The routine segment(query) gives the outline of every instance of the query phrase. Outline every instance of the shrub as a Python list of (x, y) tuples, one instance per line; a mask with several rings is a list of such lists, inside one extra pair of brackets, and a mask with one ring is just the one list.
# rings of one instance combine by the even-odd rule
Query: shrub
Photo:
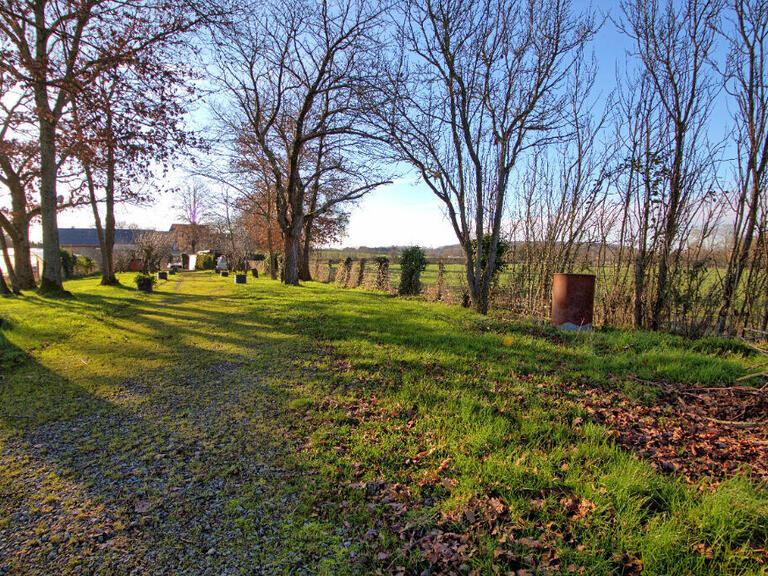
[(335, 279), (337, 284), (342, 287), (348, 287), (351, 275), (352, 261), (352, 257), (346, 257), (340, 265)]
[(115, 250), (113, 256), (113, 266), (115, 271), (120, 272), (130, 271), (132, 263), (136, 260), (136, 254), (130, 250)]
[(199, 255), (196, 260), (195, 268), (199, 270), (210, 270), (214, 269), (215, 265), (215, 260), (213, 254), (208, 253)]
[(422, 249), (417, 246), (404, 249), (400, 257), (401, 273), (400, 282), (398, 292), (401, 295), (414, 295), (419, 294), (421, 289), (420, 278), (421, 272), (425, 270), (427, 263), (425, 255)]
[(145, 289), (147, 285), (151, 287), (156, 284), (156, 279), (154, 275), (139, 273), (134, 278), (134, 282), (139, 290)]
[(377, 269), (374, 289), (382, 291), (390, 292), (389, 258), (385, 257), (376, 257)]
[(60, 255), (62, 270), (65, 278), (68, 279), (74, 277), (74, 271), (77, 260), (77, 257), (69, 250), (60, 250)]
[(91, 274), (97, 270), (97, 265), (95, 261), (91, 258), (86, 256), (77, 256), (76, 259), (74, 269), (74, 274), (79, 275), (87, 275)]
[(365, 269), (367, 260), (365, 258), (361, 258), (358, 263), (358, 266), (356, 270), (355, 280), (352, 287), (359, 287), (363, 286), (365, 274)]

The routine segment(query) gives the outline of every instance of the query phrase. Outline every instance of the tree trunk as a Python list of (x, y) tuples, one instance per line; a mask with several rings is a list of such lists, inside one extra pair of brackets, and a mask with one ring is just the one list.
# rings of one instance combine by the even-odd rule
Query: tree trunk
[(277, 279), (277, 255), (274, 248), (273, 229), (272, 224), (273, 220), (272, 213), (272, 199), (268, 196), (267, 201), (266, 226), (267, 224), (267, 242), (269, 262), (268, 264), (270, 277), (273, 281)]
[(721, 305), (718, 311), (716, 330), (716, 334), (723, 334), (726, 330), (727, 323), (732, 313), (733, 303), (733, 297), (736, 292), (742, 272), (741, 263), (741, 257), (734, 263), (734, 256), (739, 242), (735, 241), (734, 246), (723, 283), (723, 290), (721, 300)]
[[(0, 250), (2, 251), (3, 257), (8, 273), (12, 291), (17, 294), (20, 292), (16, 275), (8, 254), (8, 249), (6, 241), (2, 231), (0, 229)], [(5, 284), (4, 279), (2, 284)]]
[(0, 164), (5, 175), (5, 184), (11, 196), (11, 210), (9, 218), (3, 216), (0, 220), (4, 229), (13, 242), (14, 252), (14, 269), (19, 288), (24, 289), (33, 289), (37, 288), (30, 257), (29, 228), (31, 220), (36, 214), (35, 210), (28, 212), (29, 208), (24, 186), (19, 173), (15, 170), (7, 157), (0, 155)]
[(489, 286), (481, 286), (479, 292), (478, 296), (475, 302), (475, 311), (480, 314), (487, 315), (489, 306)]
[(305, 219), (302, 241), (302, 245), (300, 254), (299, 273), (299, 277), (301, 281), (311, 281), (312, 279), (310, 268), (311, 236), (311, 232), (313, 217), (310, 216)]
[(645, 264), (644, 249), (635, 258), (634, 281), (634, 327), (640, 330), (643, 326), (643, 297), (645, 273)]
[[(757, 214), (760, 190), (757, 185), (753, 184), (751, 197), (748, 205), (747, 222), (743, 242), (740, 243), (738, 237), (734, 237), (734, 244), (724, 282), (721, 306), (718, 313), (717, 326), (717, 333), (721, 334), (725, 332), (727, 322), (732, 313), (735, 295), (747, 264), (752, 247), (754, 232), (757, 226)], [(753, 175), (754, 179), (758, 175)]]
[(11, 221), (4, 218), (2, 222), (3, 226), (0, 230), (1, 235), (3, 229), (13, 242), (14, 253), (13, 260), (13, 269), (15, 276), (14, 283), (20, 289), (36, 289), (36, 283), (33, 270), (31, 265), (29, 235), (29, 219), (23, 208), (22, 210), (21, 223), (17, 221), (18, 217), (18, 213), (15, 209), (11, 215)]
[(299, 262), (299, 238), (293, 234), (286, 234), (285, 239), (285, 246), (283, 282), (287, 285), (299, 285), (299, 280), (298, 266)]
[(24, 191), (19, 182), (18, 186), (11, 186), (12, 208), (10, 220), (12, 231), (10, 235), (14, 246), (14, 267), (19, 288), (24, 289), (35, 289), (37, 285), (31, 263), (30, 253), (29, 226), (33, 215), (27, 213), (27, 199)]
[(668, 299), (668, 283), (669, 261), (674, 241), (677, 235), (679, 214), (682, 201), (682, 168), (685, 134), (678, 129), (675, 138), (676, 147), (670, 182), (669, 205), (662, 243), (662, 251), (660, 255), (656, 291), (651, 308), (651, 329), (655, 331), (660, 329), (662, 315)]
[(57, 199), (56, 176), (57, 172), (56, 157), (55, 124), (42, 113), (39, 117), (40, 129), (40, 185), (43, 255), (43, 268), (39, 290), (39, 294), (65, 294), (62, 283), (61, 272), (61, 260), (58, 237), (57, 214)]
[(667, 283), (668, 269), (667, 250), (663, 249), (659, 264), (657, 275), (657, 283), (656, 290), (653, 302), (651, 306), (651, 321), (650, 326), (651, 330), (658, 331), (661, 325), (661, 318), (667, 299)]
[(11, 292), (6, 283), (1, 269), (0, 272), (0, 295), (11, 295)]
[(115, 285), (119, 284), (114, 272), (114, 239), (115, 229), (113, 185), (110, 184), (110, 178), (114, 179), (114, 170), (107, 176), (106, 197), (106, 229), (102, 224), (101, 217), (99, 213), (95, 190), (95, 183), (90, 166), (84, 166), (88, 187), (90, 201), (94, 218), (94, 222), (97, 232), (100, 248), (101, 272), (101, 285)]
[(469, 294), (472, 305), (476, 312), (485, 315), (488, 313), (488, 299), (489, 291), (487, 286), (483, 287), (484, 279), (484, 275), (475, 276), (474, 272), (475, 268), (468, 258), (466, 268), (466, 274)]
[(35, 289), (37, 285), (31, 263), (29, 235), (28, 223), (24, 226), (17, 228), (18, 235), (14, 240), (14, 268), (19, 288), (23, 290), (26, 289)]
[(269, 252), (269, 272), (271, 280), (277, 280), (278, 276), (278, 255), (275, 251), (271, 250)]
[(115, 285), (119, 283), (115, 275), (113, 262), (114, 258), (115, 218), (114, 212), (115, 164), (114, 142), (112, 140), (112, 119), (111, 114), (107, 113), (108, 125), (107, 177), (106, 184), (106, 205), (105, 226), (102, 250), (102, 260), (103, 264), (101, 285)]
[(292, 224), (284, 238), (284, 249), (283, 282), (287, 285), (299, 285), (299, 258), (302, 224), (303, 218), (298, 218), (299, 221)]

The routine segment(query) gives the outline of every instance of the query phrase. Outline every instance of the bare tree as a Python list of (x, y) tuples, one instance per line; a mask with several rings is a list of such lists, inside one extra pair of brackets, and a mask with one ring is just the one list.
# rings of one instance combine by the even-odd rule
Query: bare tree
[(159, 270), (162, 266), (170, 261), (172, 244), (170, 236), (167, 232), (153, 231), (134, 232), (134, 241), (138, 254), (142, 261), (143, 273), (151, 273)]
[[(305, 225), (307, 191), (332, 168), (312, 161), (318, 158), (344, 158), (348, 161), (362, 157), (367, 143), (359, 130), (363, 94), (372, 86), (378, 34), (383, 31), (379, 21), (381, 8), (366, 0), (327, 0), (317, 3), (306, 1), (275, 0), (259, 4), (251, 19), (229, 30), (229, 38), (219, 46), (220, 78), (236, 108), (235, 114), (222, 114), (234, 134), (248, 133), (248, 142), (267, 163), (275, 193), (276, 217), (283, 233), (284, 249), (284, 283), (298, 285), (301, 236)], [(364, 170), (344, 173), (353, 180), (339, 197), (339, 201), (355, 200), (384, 182)]]
[[(242, 139), (248, 140), (248, 136), (236, 136), (231, 151), (225, 148), (216, 151), (219, 158), (229, 156), (227, 164), (212, 162), (194, 172), (196, 177), (209, 179), (224, 188), (224, 195), (211, 195), (208, 205), (210, 223), (220, 232), (224, 230), (223, 238), (227, 236), (227, 226), (222, 227), (222, 223), (237, 221), (246, 228), (255, 246), (267, 252), (269, 274), (272, 279), (277, 279), (278, 269), (278, 253), (282, 231), (277, 220), (276, 193), (273, 181), (273, 174), (263, 156), (254, 153), (253, 147), (247, 145)], [(233, 216), (226, 216), (226, 209), (231, 212)], [(223, 214), (222, 206), (227, 206)]]
[[(568, 99), (561, 89), (567, 75), (596, 28), (591, 17), (575, 17), (569, 0), (403, 0), (397, 21), (398, 37), (402, 39), (402, 50), (385, 89), (391, 96), (389, 106), (371, 107), (383, 129), (382, 138), (392, 144), (395, 160), (408, 162), (443, 203), (466, 258), (466, 278), (475, 310), (486, 314), (508, 186), (520, 156), (530, 148), (558, 137), (563, 126), (561, 112)], [(490, 233), (489, 255), (484, 255), (482, 237)]]
[(42, 221), (44, 264), (40, 289), (43, 293), (62, 291), (57, 222), (57, 157), (56, 140), (57, 126), (64, 114), (76, 82), (90, 72), (93, 66), (83, 57), (87, 44), (83, 39), (95, 33), (100, 25), (109, 22), (107, 2), (103, 0), (90, 0), (80, 3), (63, 0), (35, 0), (31, 2), (7, 2), (0, 5), (0, 28), (12, 50), (4, 52), (0, 64), (4, 72), (11, 75), (30, 89), (35, 103), (35, 112), (39, 130), (40, 168), (40, 210)]
[(734, 118), (735, 122), (734, 141), (736, 149), (738, 169), (737, 190), (731, 206), (734, 214), (731, 249), (722, 289), (722, 300), (717, 319), (717, 331), (722, 334), (726, 329), (734, 307), (735, 299), (744, 272), (748, 267), (758, 227), (761, 198), (765, 198), (765, 191), (768, 178), (768, 79), (766, 75), (766, 60), (768, 56), (768, 4), (761, 0), (733, 0), (730, 12), (730, 25), (723, 33), (730, 43), (730, 49), (724, 74), (726, 88), (736, 104)]
[[(510, 196), (511, 239), (517, 240), (517, 246), (513, 245), (511, 252), (524, 255), (521, 265), (511, 272), (516, 287), (520, 288), (515, 298), (527, 300), (528, 309), (542, 309), (549, 306), (553, 273), (572, 271), (578, 266), (578, 259), (593, 242), (599, 242), (597, 220), (604, 215), (607, 198), (607, 186), (613, 146), (601, 144), (600, 138), (607, 115), (606, 111), (596, 112), (597, 101), (591, 93), (595, 80), (595, 64), (588, 61), (577, 61), (571, 72), (567, 90), (568, 98), (564, 109), (572, 137), (536, 150), (525, 167), (524, 174)], [(520, 292), (528, 292), (527, 297)]]
[[(344, 209), (375, 187), (389, 182), (373, 176), (376, 172), (364, 158), (333, 157), (334, 148), (325, 145), (325, 138), (319, 138), (317, 142), (307, 146), (305, 153), (307, 168), (302, 182), (304, 201), (304, 224), (300, 234), (299, 259), (299, 279), (304, 282), (312, 279), (309, 265), (311, 249), (318, 242), (334, 241), (342, 235), (348, 223), (348, 212)], [(241, 193), (241, 210), (258, 218), (266, 231), (268, 252), (274, 254), (274, 237), (283, 235), (282, 228), (275, 234), (272, 223), (278, 224), (276, 200), (277, 192), (273, 174), (266, 159), (258, 146), (253, 144), (251, 135), (244, 131), (236, 141), (236, 155), (232, 162), (235, 176), (244, 183), (237, 185)], [(354, 187), (370, 179), (375, 179), (375, 184), (364, 184), (359, 188)], [(276, 266), (270, 264), (270, 272), (274, 273)], [(246, 191), (250, 187), (254, 192)]]
[(8, 286), (3, 275), (2, 270), (0, 270), (0, 295), (7, 296), (12, 294), (11, 290)]
[(247, 219), (243, 218), (242, 198), (232, 186), (222, 188), (212, 204), (211, 225), (221, 240), (220, 248), (226, 258), (228, 267), (232, 270), (238, 272), (247, 272), (249, 257), (254, 252), (256, 245), (255, 239), (249, 228)]
[(670, 1), (648, 0), (630, 0), (621, 3), (625, 19), (620, 29), (634, 41), (633, 54), (637, 57), (649, 81), (648, 86), (657, 96), (662, 116), (662, 125), (659, 135), (663, 146), (664, 168), (666, 194), (662, 206), (663, 229), (660, 241), (655, 293), (650, 306), (650, 328), (659, 329), (669, 294), (669, 274), (672, 254), (678, 237), (682, 217), (695, 191), (695, 171), (707, 162), (706, 136), (705, 127), (716, 88), (708, 69), (719, 13), (718, 0), (686, 0), (678, 5)]
[(633, 324), (636, 329), (647, 326), (646, 319), (649, 315), (648, 292), (652, 290), (650, 273), (658, 247), (663, 219), (663, 207), (666, 164), (661, 134), (664, 124), (657, 93), (652, 89), (650, 76), (642, 70), (618, 79), (618, 90), (614, 108), (614, 118), (616, 129), (616, 139), (620, 144), (621, 165), (617, 168), (614, 183), (620, 206), (621, 224), (618, 239), (621, 247), (629, 251), (627, 266), (631, 262), (633, 282)]
[(187, 227), (186, 239), (192, 251), (195, 252), (207, 235), (206, 221), (210, 215), (211, 192), (202, 181), (195, 179), (180, 189), (177, 194), (178, 202), (177, 208), (179, 217)]

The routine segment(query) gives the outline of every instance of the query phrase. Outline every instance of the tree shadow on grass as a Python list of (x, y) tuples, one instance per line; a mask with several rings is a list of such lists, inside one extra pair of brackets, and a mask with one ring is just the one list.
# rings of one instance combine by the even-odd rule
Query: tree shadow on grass
[[(0, 356), (3, 370), (0, 453), (0, 571), (59, 573), (164, 573), (239, 573), (264, 567), (265, 573), (292, 573), (292, 565), (314, 561), (297, 554), (289, 562), (281, 551), (292, 543), (281, 538), (286, 519), (290, 516), (295, 478), (289, 478), (278, 462), (291, 451), (290, 435), (279, 420), (286, 398), (270, 389), (268, 377), (259, 373), (258, 364), (241, 359), (218, 357), (189, 346), (180, 353), (188, 360), (152, 373), (142, 372), (128, 379), (113, 378), (109, 401), (43, 366), (0, 332)], [(162, 323), (144, 317), (147, 329), (157, 329)]]
[(262, 328), (289, 338), (302, 339), (316, 343), (331, 342), (390, 348), (391, 361), (402, 362), (404, 368), (418, 369), (419, 357), (439, 355), (456, 369), (472, 372), (480, 367), (504, 371), (511, 376), (545, 376), (551, 380), (574, 380), (615, 386), (617, 377), (637, 375), (641, 378), (717, 383), (730, 383), (745, 372), (739, 362), (691, 352), (690, 345), (671, 339), (640, 334), (621, 339), (612, 334), (564, 335), (537, 326), (521, 324), (505, 325), (466, 311), (435, 304), (393, 298), (382, 294), (358, 290), (336, 290), (325, 285), (310, 283), (299, 289), (263, 279), (244, 286), (231, 287), (214, 277), (204, 278), (217, 290), (227, 287), (225, 294), (196, 293), (186, 290), (183, 282), (168, 282), (169, 291), (163, 289), (150, 296), (127, 299), (96, 293), (78, 295), (78, 302), (55, 302), (64, 309), (100, 310), (102, 323), (126, 316), (162, 332), (163, 315), (172, 315), (183, 323), (173, 337), (205, 339), (209, 332), (219, 343), (246, 350), (254, 346), (254, 333)]
[[(76, 300), (45, 302), (68, 319), (88, 316), (79, 331), (101, 321), (117, 340), (108, 344), (75, 332), (66, 336), (86, 359), (104, 354), (108, 345), (126, 366), (148, 354), (162, 361), (162, 369), (131, 371), (131, 377), (111, 376), (100, 387), (84, 389), (4, 343), (3, 356), (21, 358), (8, 372), (17, 384), (30, 375), (29, 386), (20, 386), (11, 404), (35, 416), (50, 410), (55, 416), (15, 425), (17, 431), (2, 443), (2, 464), (8, 468), (0, 506), (7, 500), (24, 508), (22, 517), (6, 513), (0, 523), (0, 558), (13, 566), (66, 573), (73, 558), (91, 572), (177, 572), (187, 568), (196, 573), (224, 573), (246, 567), (270, 573), (288, 572), (307, 558), (284, 559), (281, 552), (294, 543), (285, 540), (280, 527), (295, 497), (292, 481), (275, 462), (292, 456), (291, 434), (281, 423), (291, 386), (307, 381), (318, 386), (353, 385), (364, 396), (400, 386), (399, 375), (406, 373), (414, 385), (440, 388), (446, 401), (461, 401), (474, 411), (476, 397), (450, 393), (449, 387), (477, 388), (490, 399), (489, 374), (501, 377), (504, 371), (559, 369), (563, 346), (523, 334), (512, 348), (504, 346), (500, 335), (484, 332), (476, 315), (359, 291), (343, 291), (335, 301), (326, 286), (308, 285), (300, 290), (259, 282), (221, 294), (189, 291), (181, 283), (147, 297), (123, 298), (98, 289), (77, 296)], [(320, 358), (320, 370), (303, 371), (330, 348), (329, 343), (341, 350), (331, 355), (350, 363), (339, 369)], [(545, 421), (562, 415), (554, 411), (537, 416), (542, 435), (564, 427)], [(30, 340), (46, 337), (51, 328), (27, 323), (24, 327)], [(452, 418), (459, 431), (478, 415), (468, 411), (466, 419)], [(572, 361), (584, 360), (588, 352), (574, 347)]]

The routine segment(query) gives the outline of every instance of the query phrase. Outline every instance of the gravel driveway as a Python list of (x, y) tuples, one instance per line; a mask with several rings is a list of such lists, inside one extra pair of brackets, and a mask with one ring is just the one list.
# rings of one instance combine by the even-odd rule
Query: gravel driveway
[[(297, 443), (284, 421), (285, 400), (271, 383), (277, 378), (294, 377), (291, 359), (297, 350), (291, 341), (266, 343), (254, 338), (249, 350), (238, 343), (238, 354), (214, 353), (201, 349), (200, 342), (216, 341), (227, 335), (221, 307), (237, 304), (224, 299), (206, 304), (204, 299), (194, 298), (195, 314), (187, 312), (182, 280), (175, 283), (175, 292), (140, 309), (149, 323), (153, 315), (172, 328), (154, 337), (165, 344), (156, 351), (166, 365), (154, 373), (134, 375), (111, 387), (109, 395), (83, 398), (76, 417), (48, 422), (0, 440), (0, 506), (13, 512), (0, 521), (0, 574), (214, 574), (315, 574), (319, 563), (334, 563), (313, 548), (309, 554), (291, 535), (297, 528), (290, 523), (298, 500), (296, 489), (302, 474), (287, 465)], [(176, 338), (175, 334), (185, 330), (195, 338)]]

